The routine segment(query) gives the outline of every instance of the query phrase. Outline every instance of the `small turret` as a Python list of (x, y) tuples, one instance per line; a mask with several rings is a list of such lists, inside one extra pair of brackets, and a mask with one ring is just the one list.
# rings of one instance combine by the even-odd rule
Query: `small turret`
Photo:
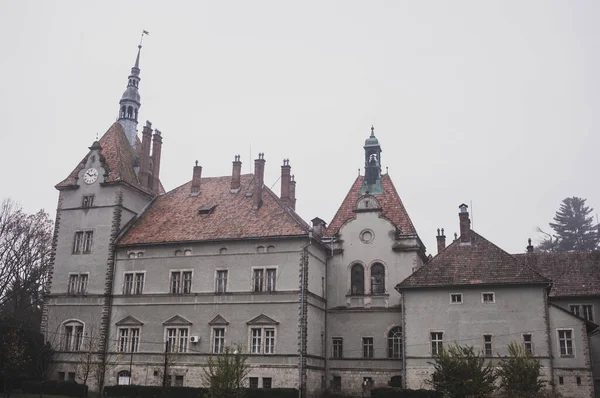
[(137, 141), (137, 128), (139, 108), (141, 107), (140, 96), (138, 89), (140, 80), (140, 71), (139, 64), (142, 45), (138, 45), (138, 51), (135, 64), (131, 69), (131, 73), (128, 78), (128, 82), (127, 87), (121, 98), (120, 102), (118, 122), (122, 125), (131, 147), (135, 148)]

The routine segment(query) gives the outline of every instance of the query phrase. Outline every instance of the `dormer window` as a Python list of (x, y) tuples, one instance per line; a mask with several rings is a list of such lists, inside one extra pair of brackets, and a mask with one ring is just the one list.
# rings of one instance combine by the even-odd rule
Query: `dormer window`
[(216, 207), (216, 205), (209, 205), (201, 207), (198, 210), (198, 214), (205, 215), (211, 214)]

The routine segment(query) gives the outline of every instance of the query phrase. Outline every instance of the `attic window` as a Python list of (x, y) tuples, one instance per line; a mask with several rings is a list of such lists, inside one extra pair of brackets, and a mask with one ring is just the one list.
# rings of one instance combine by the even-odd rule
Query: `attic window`
[(198, 209), (198, 213), (202, 215), (206, 215), (211, 214), (216, 207), (216, 205), (208, 205), (206, 206), (201, 207)]

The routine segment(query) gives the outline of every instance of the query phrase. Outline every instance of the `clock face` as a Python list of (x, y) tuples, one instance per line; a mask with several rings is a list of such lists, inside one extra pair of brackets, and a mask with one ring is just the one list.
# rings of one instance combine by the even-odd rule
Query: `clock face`
[(98, 170), (94, 168), (89, 168), (85, 173), (83, 177), (84, 182), (87, 184), (91, 184), (95, 182), (97, 180), (98, 176)]

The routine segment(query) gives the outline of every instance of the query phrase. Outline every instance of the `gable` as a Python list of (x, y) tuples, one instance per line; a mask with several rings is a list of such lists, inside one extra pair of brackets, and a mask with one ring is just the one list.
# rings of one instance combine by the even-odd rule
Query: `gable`
[(269, 317), (264, 314), (262, 314), (258, 316), (247, 322), (248, 325), (276, 325), (280, 323), (276, 321)]
[(209, 322), (209, 325), (227, 325), (230, 323), (224, 319), (221, 315), (218, 315)]
[(128, 316), (115, 323), (118, 326), (130, 326), (128, 325), (136, 326), (140, 326), (144, 324), (133, 316)]
[(191, 325), (192, 323), (188, 320), (179, 315), (176, 315), (163, 322), (163, 325)]

